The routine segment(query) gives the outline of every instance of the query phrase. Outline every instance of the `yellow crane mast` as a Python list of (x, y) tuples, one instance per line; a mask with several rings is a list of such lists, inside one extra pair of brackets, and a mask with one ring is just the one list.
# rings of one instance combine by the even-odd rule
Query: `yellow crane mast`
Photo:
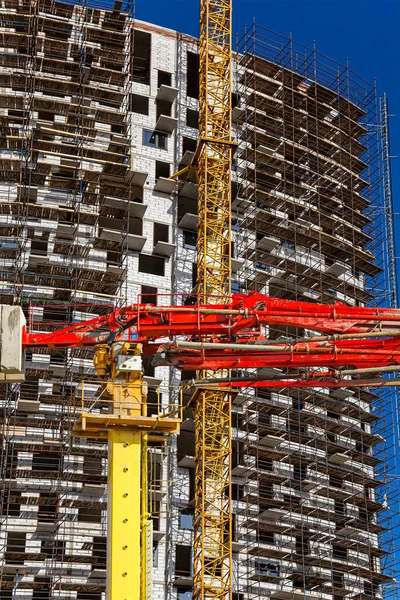
[(82, 389), (82, 411), (73, 428), (72, 435), (79, 437), (108, 439), (108, 502), (107, 591), (106, 600), (151, 600), (151, 564), (149, 557), (152, 550), (152, 531), (148, 505), (147, 439), (165, 440), (165, 436), (179, 431), (180, 415), (173, 412), (164, 416), (159, 406), (160, 414), (147, 416), (147, 385), (143, 378), (142, 367), (142, 345), (121, 342), (96, 345), (94, 363), (97, 375), (102, 381), (102, 393), (88, 408)]
[[(202, 0), (200, 7), (200, 86), (199, 109), (199, 143), (197, 153), (197, 169), (199, 186), (198, 259), (197, 289), (200, 303), (217, 303), (228, 299), (231, 291), (231, 176), (232, 154), (234, 147), (231, 128), (232, 88), (232, 0)], [(231, 398), (228, 391), (202, 388), (195, 398), (194, 407), (196, 428), (195, 475), (194, 558), (194, 599), (220, 599), (227, 600), (231, 597), (232, 559), (231, 470)], [(211, 376), (209, 372), (201, 376)]]

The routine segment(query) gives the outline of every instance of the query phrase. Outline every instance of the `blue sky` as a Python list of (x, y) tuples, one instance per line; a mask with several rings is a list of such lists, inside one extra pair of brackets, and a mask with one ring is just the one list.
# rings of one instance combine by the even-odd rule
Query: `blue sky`
[[(233, 0), (234, 16), (234, 31), (242, 35), (245, 23), (251, 24), (254, 16), (259, 24), (286, 36), (291, 29), (295, 41), (311, 46), (315, 40), (318, 51), (340, 62), (345, 62), (348, 56), (350, 68), (368, 80), (377, 79), (378, 93), (387, 92), (389, 101), (389, 112), (398, 116), (391, 119), (391, 150), (393, 155), (400, 155), (400, 37), (398, 25), (400, 20), (400, 0)], [(136, 15), (138, 19), (145, 20), (198, 36), (198, 22), (199, 0), (136, 0)], [(400, 213), (400, 158), (392, 162), (395, 211)], [(400, 255), (400, 231), (398, 231), (397, 242), (397, 254)], [(400, 215), (396, 220), (396, 229), (400, 230)]]

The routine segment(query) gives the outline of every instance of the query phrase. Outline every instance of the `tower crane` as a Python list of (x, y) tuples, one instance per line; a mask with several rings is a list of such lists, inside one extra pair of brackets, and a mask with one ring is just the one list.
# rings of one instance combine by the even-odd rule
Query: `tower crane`
[[(198, 166), (197, 170), (199, 189), (198, 210), (197, 269), (197, 290), (200, 302), (210, 302), (217, 303), (228, 299), (231, 291), (231, 180), (232, 156), (235, 146), (232, 140), (231, 116), (232, 110), (232, 0), (200, 0), (200, 72)], [(231, 598), (232, 578), (231, 454), (231, 394), (228, 389), (203, 386), (194, 395), (195, 449), (194, 562), (194, 599), (199, 600), (227, 599)], [(208, 373), (199, 367), (199, 376), (207, 377)], [(213, 374), (223, 376), (226, 371)]]

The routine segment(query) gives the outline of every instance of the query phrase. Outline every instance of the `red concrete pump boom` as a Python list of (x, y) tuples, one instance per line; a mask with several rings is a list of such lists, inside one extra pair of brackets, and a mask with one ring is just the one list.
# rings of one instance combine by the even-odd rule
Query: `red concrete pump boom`
[[(340, 368), (347, 367), (375, 372), (393, 370), (400, 362), (400, 309), (353, 307), (338, 303), (331, 305), (292, 301), (268, 297), (258, 293), (248, 295), (234, 294), (230, 303), (189, 306), (155, 306), (147, 304), (137, 304), (115, 310), (108, 314), (48, 333), (23, 332), (23, 347), (89, 347), (121, 341), (142, 342), (146, 355), (154, 355), (155, 365), (172, 365), (183, 370), (253, 369), (274, 368), (304, 369), (313, 368), (311, 372), (282, 380), (249, 381), (230, 382), (234, 385), (279, 385), (324, 386), (345, 385), (345, 380), (335, 384), (332, 378), (337, 382)], [(317, 336), (292, 339), (287, 338), (270, 340), (265, 333), (265, 326), (278, 326), (292, 327), (317, 332)], [(314, 370), (322, 367), (330, 369), (322, 373)], [(371, 385), (369, 379), (363, 385)], [(217, 385), (227, 385), (222, 381)]]

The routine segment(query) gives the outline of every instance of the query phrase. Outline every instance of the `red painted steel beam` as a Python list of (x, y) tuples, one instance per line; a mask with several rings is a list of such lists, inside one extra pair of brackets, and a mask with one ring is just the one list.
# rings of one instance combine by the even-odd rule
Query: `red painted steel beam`
[(341, 304), (327, 305), (293, 301), (271, 298), (258, 293), (246, 295), (233, 295), (230, 304), (172, 307), (156, 307), (144, 304), (138, 304), (116, 310), (107, 315), (72, 325), (54, 332), (44, 333), (24, 332), (23, 343), (24, 347), (71, 347), (82, 346), (91, 347), (99, 343), (122, 340), (133, 341), (149, 341), (181, 335), (191, 338), (212, 337), (221, 340), (249, 341), (262, 339), (262, 326), (273, 325), (297, 327), (330, 334), (370, 332), (379, 329), (400, 329), (400, 310), (351, 307)]

